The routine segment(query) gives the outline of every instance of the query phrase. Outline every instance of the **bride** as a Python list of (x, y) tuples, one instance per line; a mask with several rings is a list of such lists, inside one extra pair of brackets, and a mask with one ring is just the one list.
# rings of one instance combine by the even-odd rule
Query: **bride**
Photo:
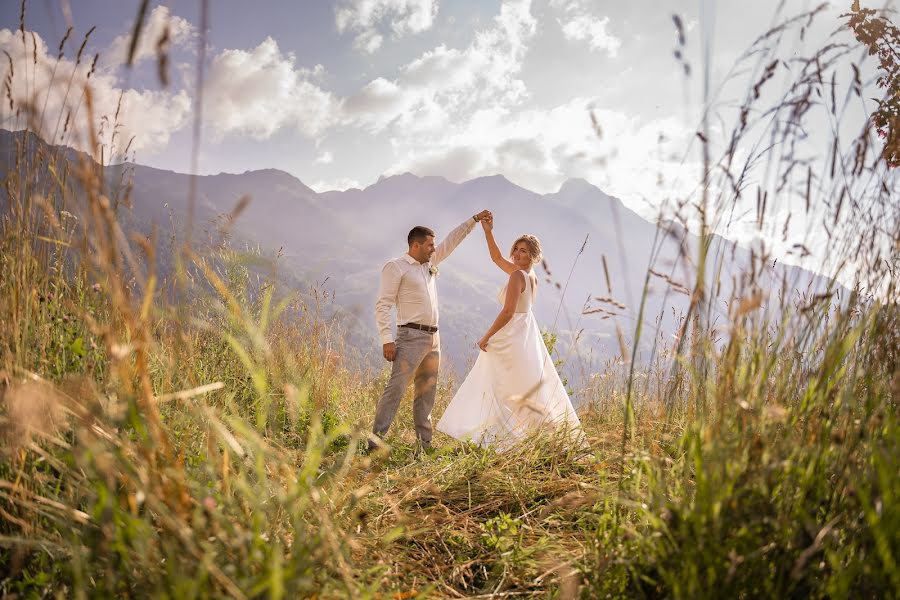
[(478, 343), (481, 351), (474, 365), (437, 424), (437, 429), (457, 439), (474, 441), (483, 446), (493, 444), (505, 449), (539, 427), (565, 427), (572, 432), (580, 431), (580, 423), (545, 345), (532, 309), (538, 281), (532, 267), (542, 259), (539, 240), (531, 235), (522, 235), (513, 244), (509, 260), (503, 258), (492, 233), (493, 217), (481, 220), (491, 257), (494, 263), (510, 277), (498, 296), (502, 308), (492, 325)]

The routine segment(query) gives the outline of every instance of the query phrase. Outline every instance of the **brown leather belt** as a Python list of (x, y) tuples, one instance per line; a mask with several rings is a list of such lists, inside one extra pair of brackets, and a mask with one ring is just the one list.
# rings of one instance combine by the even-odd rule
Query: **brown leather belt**
[(437, 332), (439, 328), (431, 326), (422, 325), (415, 323), (407, 323), (398, 326), (408, 328), (424, 331), (432, 334)]

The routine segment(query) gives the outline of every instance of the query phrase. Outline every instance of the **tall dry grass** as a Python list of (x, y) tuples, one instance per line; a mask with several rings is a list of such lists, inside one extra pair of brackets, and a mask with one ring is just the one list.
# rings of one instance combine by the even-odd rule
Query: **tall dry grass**
[[(674, 345), (657, 338), (649, 364), (637, 365), (630, 348), (592, 380), (594, 400), (581, 414), (588, 446), (573, 449), (564, 439), (540, 433), (506, 453), (451, 444), (431, 459), (414, 458), (408, 415), (400, 414), (392, 453), (366, 457), (356, 454), (384, 379), (365, 380), (344, 359), (340, 323), (325, 317), (323, 295), (278, 289), (277, 260), (267, 276), (253, 264), (260, 258), (225, 242), (164, 245), (122, 229), (119, 216), (128, 207), (128, 180), (110, 182), (104, 163), (42, 144), (29, 132), (42, 128), (41, 89), (13, 108), (22, 126), (5, 176), (0, 227), (0, 376), (4, 449), (0, 463), (0, 589), (4, 594), (76, 596), (383, 597), (888, 597), (898, 595), (900, 463), (897, 272), (900, 237), (896, 177), (879, 158), (866, 122), (848, 139), (840, 115), (864, 93), (861, 84), (839, 99), (829, 81), (847, 81), (849, 44), (832, 42), (807, 57), (777, 63), (789, 34), (819, 16), (813, 10), (762, 35), (740, 64), (758, 72), (727, 131), (717, 140), (703, 123), (698, 138), (704, 163), (697, 214), (681, 201), (674, 216), (699, 235), (700, 244), (670, 270), (651, 263), (646, 278), (684, 287), (692, 301)], [(827, 224), (831, 273), (860, 273), (859, 287), (793, 296), (789, 280), (772, 287), (762, 275), (771, 259), (765, 248), (755, 248), (752, 268), (731, 292), (727, 324), (712, 319), (726, 257), (710, 241), (756, 188), (760, 232), (793, 232), (783, 218)], [(799, 154), (805, 124), (817, 109), (831, 115), (836, 125), (830, 152), (814, 157)], [(91, 125), (90, 89), (66, 89), (70, 105)], [(783, 94), (759, 94), (779, 70), (786, 83)], [(160, 257), (177, 266), (168, 280), (155, 271)], [(649, 315), (639, 315), (633, 344), (640, 343)], [(801, 207), (805, 215), (773, 211), (777, 205)], [(222, 218), (223, 234), (240, 211)], [(690, 282), (674, 275), (686, 265)], [(681, 236), (676, 226), (660, 235)]]

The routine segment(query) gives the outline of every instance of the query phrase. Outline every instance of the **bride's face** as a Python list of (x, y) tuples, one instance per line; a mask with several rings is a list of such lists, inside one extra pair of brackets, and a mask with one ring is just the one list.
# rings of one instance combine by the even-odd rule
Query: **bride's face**
[(526, 243), (520, 242), (513, 247), (512, 258), (512, 262), (521, 269), (529, 270), (532, 266), (532, 260), (529, 248)]

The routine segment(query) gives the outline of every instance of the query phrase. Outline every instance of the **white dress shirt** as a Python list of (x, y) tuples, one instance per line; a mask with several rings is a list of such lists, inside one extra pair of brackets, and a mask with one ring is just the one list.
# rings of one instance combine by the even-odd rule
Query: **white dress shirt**
[(376, 322), (382, 344), (393, 342), (394, 338), (390, 323), (391, 306), (397, 306), (397, 326), (412, 323), (438, 327), (438, 302), (436, 286), (437, 274), (432, 274), (431, 270), (447, 257), (474, 228), (476, 221), (471, 217), (449, 233), (437, 246), (429, 262), (420, 263), (407, 253), (386, 263), (382, 270), (378, 295), (375, 307)]

